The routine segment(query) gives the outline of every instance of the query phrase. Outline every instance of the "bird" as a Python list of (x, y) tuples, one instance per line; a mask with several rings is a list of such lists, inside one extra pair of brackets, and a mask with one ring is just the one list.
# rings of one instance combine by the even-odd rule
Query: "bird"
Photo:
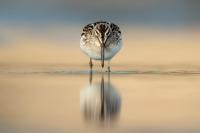
[(90, 58), (89, 63), (90, 68), (92, 71), (93, 64), (93, 60), (100, 60), (101, 62), (101, 67), (104, 68), (104, 62), (105, 60), (108, 61), (108, 70), (110, 73), (110, 62), (113, 57), (119, 52), (122, 47), (122, 34), (120, 29), (118, 25), (114, 24), (113, 22), (103, 21), (96, 21), (98, 22), (90, 23), (88, 24), (83, 27), (83, 30), (81, 34), (80, 45), (81, 50)]

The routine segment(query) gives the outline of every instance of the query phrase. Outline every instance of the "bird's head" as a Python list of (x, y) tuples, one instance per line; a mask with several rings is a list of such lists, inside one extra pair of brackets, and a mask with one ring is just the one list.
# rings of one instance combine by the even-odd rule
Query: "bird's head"
[(100, 44), (101, 45), (105, 45), (106, 41), (109, 37), (112, 32), (112, 31), (109, 24), (107, 23), (101, 23), (97, 24), (94, 28), (94, 34), (95, 36), (98, 40)]

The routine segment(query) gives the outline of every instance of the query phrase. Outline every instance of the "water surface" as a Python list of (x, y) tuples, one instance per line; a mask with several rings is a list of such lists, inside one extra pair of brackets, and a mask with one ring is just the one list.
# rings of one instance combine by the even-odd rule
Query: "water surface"
[(113, 71), (110, 75), (106, 72), (102, 72), (98, 69), (95, 69), (92, 74), (92, 78), (87, 66), (76, 67), (72, 66), (43, 66), (37, 67), (1, 66), (0, 77), (0, 133), (39, 133), (50, 132), (55, 133), (78, 132), (115, 132), (126, 133), (138, 132), (143, 133), (168, 132), (195, 133), (200, 132), (199, 124), (200, 122), (200, 74), (198, 69), (150, 69), (126, 67), (113, 67)]

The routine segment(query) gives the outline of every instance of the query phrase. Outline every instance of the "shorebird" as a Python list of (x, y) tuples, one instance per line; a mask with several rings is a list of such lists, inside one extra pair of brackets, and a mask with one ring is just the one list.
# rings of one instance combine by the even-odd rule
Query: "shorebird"
[(104, 60), (107, 60), (108, 62), (108, 71), (110, 71), (110, 60), (118, 53), (122, 46), (122, 39), (120, 27), (115, 24), (111, 22), (101, 21), (96, 21), (98, 22), (91, 23), (85, 26), (84, 26), (80, 41), (80, 46), (83, 52), (90, 57), (89, 65), (91, 70), (92, 70), (93, 65), (92, 60), (101, 60), (101, 66), (103, 69), (104, 65)]

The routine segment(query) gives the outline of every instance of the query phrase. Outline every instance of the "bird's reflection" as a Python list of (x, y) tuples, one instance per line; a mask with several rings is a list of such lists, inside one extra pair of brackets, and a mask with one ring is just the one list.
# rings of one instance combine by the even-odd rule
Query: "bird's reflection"
[[(89, 121), (104, 122), (110, 122), (116, 119), (120, 111), (121, 103), (121, 99), (120, 95), (114, 86), (111, 84), (110, 79), (110, 73), (106, 74), (107, 76), (108, 77), (104, 79), (104, 74), (101, 75), (101, 79), (96, 81), (97, 82), (93, 81), (93, 75), (91, 71), (89, 81), (90, 83), (88, 87), (81, 91), (81, 99), (80, 97), (81, 103), (81, 108), (85, 119)], [(107, 81), (104, 80), (107, 79)]]

